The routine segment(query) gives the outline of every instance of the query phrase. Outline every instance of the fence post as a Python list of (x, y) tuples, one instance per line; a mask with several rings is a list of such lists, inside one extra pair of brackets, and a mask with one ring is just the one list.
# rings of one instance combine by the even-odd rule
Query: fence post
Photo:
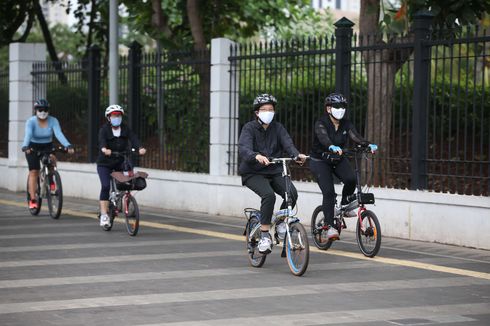
[(14, 168), (11, 173), (6, 174), (7, 184), (7, 188), (15, 191), (24, 189), (27, 175), (26, 172), (15, 169), (15, 167), (25, 165), (25, 157), (21, 150), (22, 144), (24, 137), (26, 120), (33, 115), (33, 77), (31, 73), (34, 61), (45, 61), (46, 57), (46, 48), (45, 44), (34, 43), (11, 43), (9, 46), (9, 93), (8, 154), (9, 166)]
[(140, 98), (141, 90), (141, 50), (142, 46), (137, 42), (135, 41), (131, 43), (128, 56), (128, 109), (129, 125), (132, 130), (136, 135), (140, 135), (140, 127), (139, 120), (140, 122), (141, 104)]
[(350, 90), (351, 68), (351, 47), (354, 23), (347, 18), (343, 17), (334, 24), (336, 28), (335, 33), (336, 40), (335, 61), (336, 74), (335, 75), (335, 91), (343, 94), (348, 99), (350, 99)]
[(430, 27), (434, 16), (431, 12), (422, 11), (415, 14), (413, 22), (414, 44), (414, 89), (412, 103), (412, 114), (411, 175), (411, 190), (423, 189), (427, 189), (427, 149), (428, 127), (428, 117), (427, 113), (428, 107), (429, 88), (430, 62), (430, 47), (425, 43), (430, 34)]
[[(231, 47), (234, 43), (230, 40), (225, 38), (212, 39), (211, 46), (211, 54), (210, 107), (210, 135), (209, 174), (214, 176), (227, 175), (229, 171), (228, 166), (229, 157), (228, 155), (231, 132), (230, 127), (230, 119), (236, 118), (232, 113), (230, 99), (231, 95), (230, 74), (230, 64), (229, 59)], [(236, 128), (233, 129), (237, 132)]]
[(97, 144), (99, 120), (101, 114), (100, 109), (101, 83), (101, 71), (100, 48), (96, 45), (92, 45), (89, 50), (88, 61), (88, 143), (87, 152), (89, 162), (95, 162), (97, 155)]

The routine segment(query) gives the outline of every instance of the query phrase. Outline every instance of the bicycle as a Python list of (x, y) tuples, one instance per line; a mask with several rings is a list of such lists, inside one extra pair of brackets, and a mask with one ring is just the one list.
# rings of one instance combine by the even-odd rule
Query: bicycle
[(103, 231), (110, 231), (113, 226), (115, 218), (118, 217), (120, 212), (124, 212), (126, 230), (130, 236), (136, 236), (139, 229), (139, 222), (140, 218), (139, 207), (135, 198), (130, 191), (138, 191), (146, 188), (146, 179), (148, 175), (147, 173), (140, 171), (133, 173), (129, 158), (130, 152), (124, 151), (126, 152), (112, 152), (111, 155), (124, 157), (124, 161), (123, 166), (128, 167), (128, 171), (120, 172), (116, 171), (111, 173), (110, 191), (108, 215), (110, 219), (110, 225), (103, 226)]
[[(304, 274), (307, 268), (309, 261), (309, 244), (306, 230), (297, 217), (295, 217), (292, 208), (292, 202), (290, 194), (290, 173), (286, 162), (294, 160), (290, 158), (275, 158), (269, 160), (273, 164), (282, 164), (283, 169), (282, 175), (286, 182), (285, 200), (287, 204), (287, 208), (274, 213), (271, 222), (271, 229), (274, 233), (275, 244), (279, 245), (281, 240), (284, 246), (280, 257), (287, 257), (288, 266), (293, 275), (300, 276)], [(267, 255), (259, 252), (258, 245), (261, 236), (260, 225), (260, 211), (252, 208), (245, 208), (244, 213), (247, 219), (244, 233), (248, 252), (248, 258), (250, 265), (257, 268), (262, 267), (265, 262)]]
[[(347, 227), (345, 220), (345, 213), (354, 209), (358, 209), (357, 210), (356, 240), (361, 252), (368, 257), (375, 257), (379, 250), (381, 245), (381, 228), (377, 217), (373, 211), (366, 209), (365, 205), (374, 204), (375, 200), (373, 193), (369, 193), (363, 192), (360, 182), (360, 177), (359, 158), (366, 158), (371, 149), (359, 145), (351, 150), (345, 150), (343, 154), (353, 158), (355, 162), (356, 184), (356, 191), (353, 195), (349, 196), (349, 204), (340, 207), (336, 204), (335, 208), (334, 223), (333, 227), (337, 229), (340, 235), (342, 229)], [(326, 234), (327, 228), (324, 224), (324, 216), (321, 204), (314, 211), (311, 218), (311, 229), (313, 241), (317, 248), (324, 250), (328, 250), (332, 244), (333, 240), (327, 239)]]
[[(63, 200), (63, 195), (61, 178), (56, 166), (56, 161), (52, 155), (56, 152), (60, 152), (67, 153), (66, 149), (62, 147), (54, 147), (48, 150), (36, 150), (30, 147), (30, 150), (36, 152), (41, 159), (42, 166), (40, 172), (37, 182), (37, 187), (36, 191), (37, 199), (37, 208), (29, 208), (29, 212), (34, 216), (38, 215), (41, 209), (42, 199), (46, 197), (49, 213), (52, 219), (59, 219), (62, 210)], [(27, 204), (29, 205), (31, 198), (29, 191), (29, 178), (28, 176), (27, 185)]]

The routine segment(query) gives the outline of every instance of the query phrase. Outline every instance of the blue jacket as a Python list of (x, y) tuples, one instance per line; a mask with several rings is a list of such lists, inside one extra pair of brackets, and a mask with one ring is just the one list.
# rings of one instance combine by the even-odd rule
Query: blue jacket
[(47, 117), (48, 125), (46, 128), (41, 128), (39, 125), (37, 116), (33, 116), (26, 121), (25, 135), (22, 147), (27, 147), (30, 143), (45, 144), (51, 143), (53, 140), (53, 133), (57, 140), (65, 147), (69, 147), (71, 145), (64, 135), (61, 129), (59, 122), (55, 117), (49, 116)]

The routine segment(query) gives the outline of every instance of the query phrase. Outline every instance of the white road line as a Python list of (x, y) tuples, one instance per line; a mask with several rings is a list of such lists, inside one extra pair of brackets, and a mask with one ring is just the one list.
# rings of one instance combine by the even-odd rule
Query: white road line
[[(178, 303), (221, 300), (232, 300), (249, 298), (282, 297), (292, 297), (302, 295), (323, 295), (328, 291), (357, 292), (408, 289), (422, 289), (438, 287), (481, 286), (490, 286), (490, 281), (467, 277), (451, 277), (449, 278), (438, 278), (407, 280), (364, 282), (358, 282), (305, 285), (233, 289), (192, 292), (160, 293), (141, 295), (98, 297), (85, 298), (81, 299), (40, 301), (0, 304), (0, 314), (66, 310), (67, 309), (78, 309), (142, 305)], [(490, 307), (490, 303), (486, 303), (484, 307)]]

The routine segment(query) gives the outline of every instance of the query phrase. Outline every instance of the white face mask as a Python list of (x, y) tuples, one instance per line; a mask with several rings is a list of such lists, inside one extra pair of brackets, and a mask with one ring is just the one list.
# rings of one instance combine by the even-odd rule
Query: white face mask
[(269, 111), (259, 111), (258, 116), (261, 121), (265, 124), (270, 124), (273, 119), (274, 115), (275, 112)]
[(331, 108), (331, 113), (334, 118), (338, 120), (340, 120), (344, 117), (345, 113), (345, 108)]
[(39, 119), (43, 120), (47, 118), (49, 113), (45, 111), (41, 112), (42, 111), (38, 111), (37, 110), (36, 115)]

